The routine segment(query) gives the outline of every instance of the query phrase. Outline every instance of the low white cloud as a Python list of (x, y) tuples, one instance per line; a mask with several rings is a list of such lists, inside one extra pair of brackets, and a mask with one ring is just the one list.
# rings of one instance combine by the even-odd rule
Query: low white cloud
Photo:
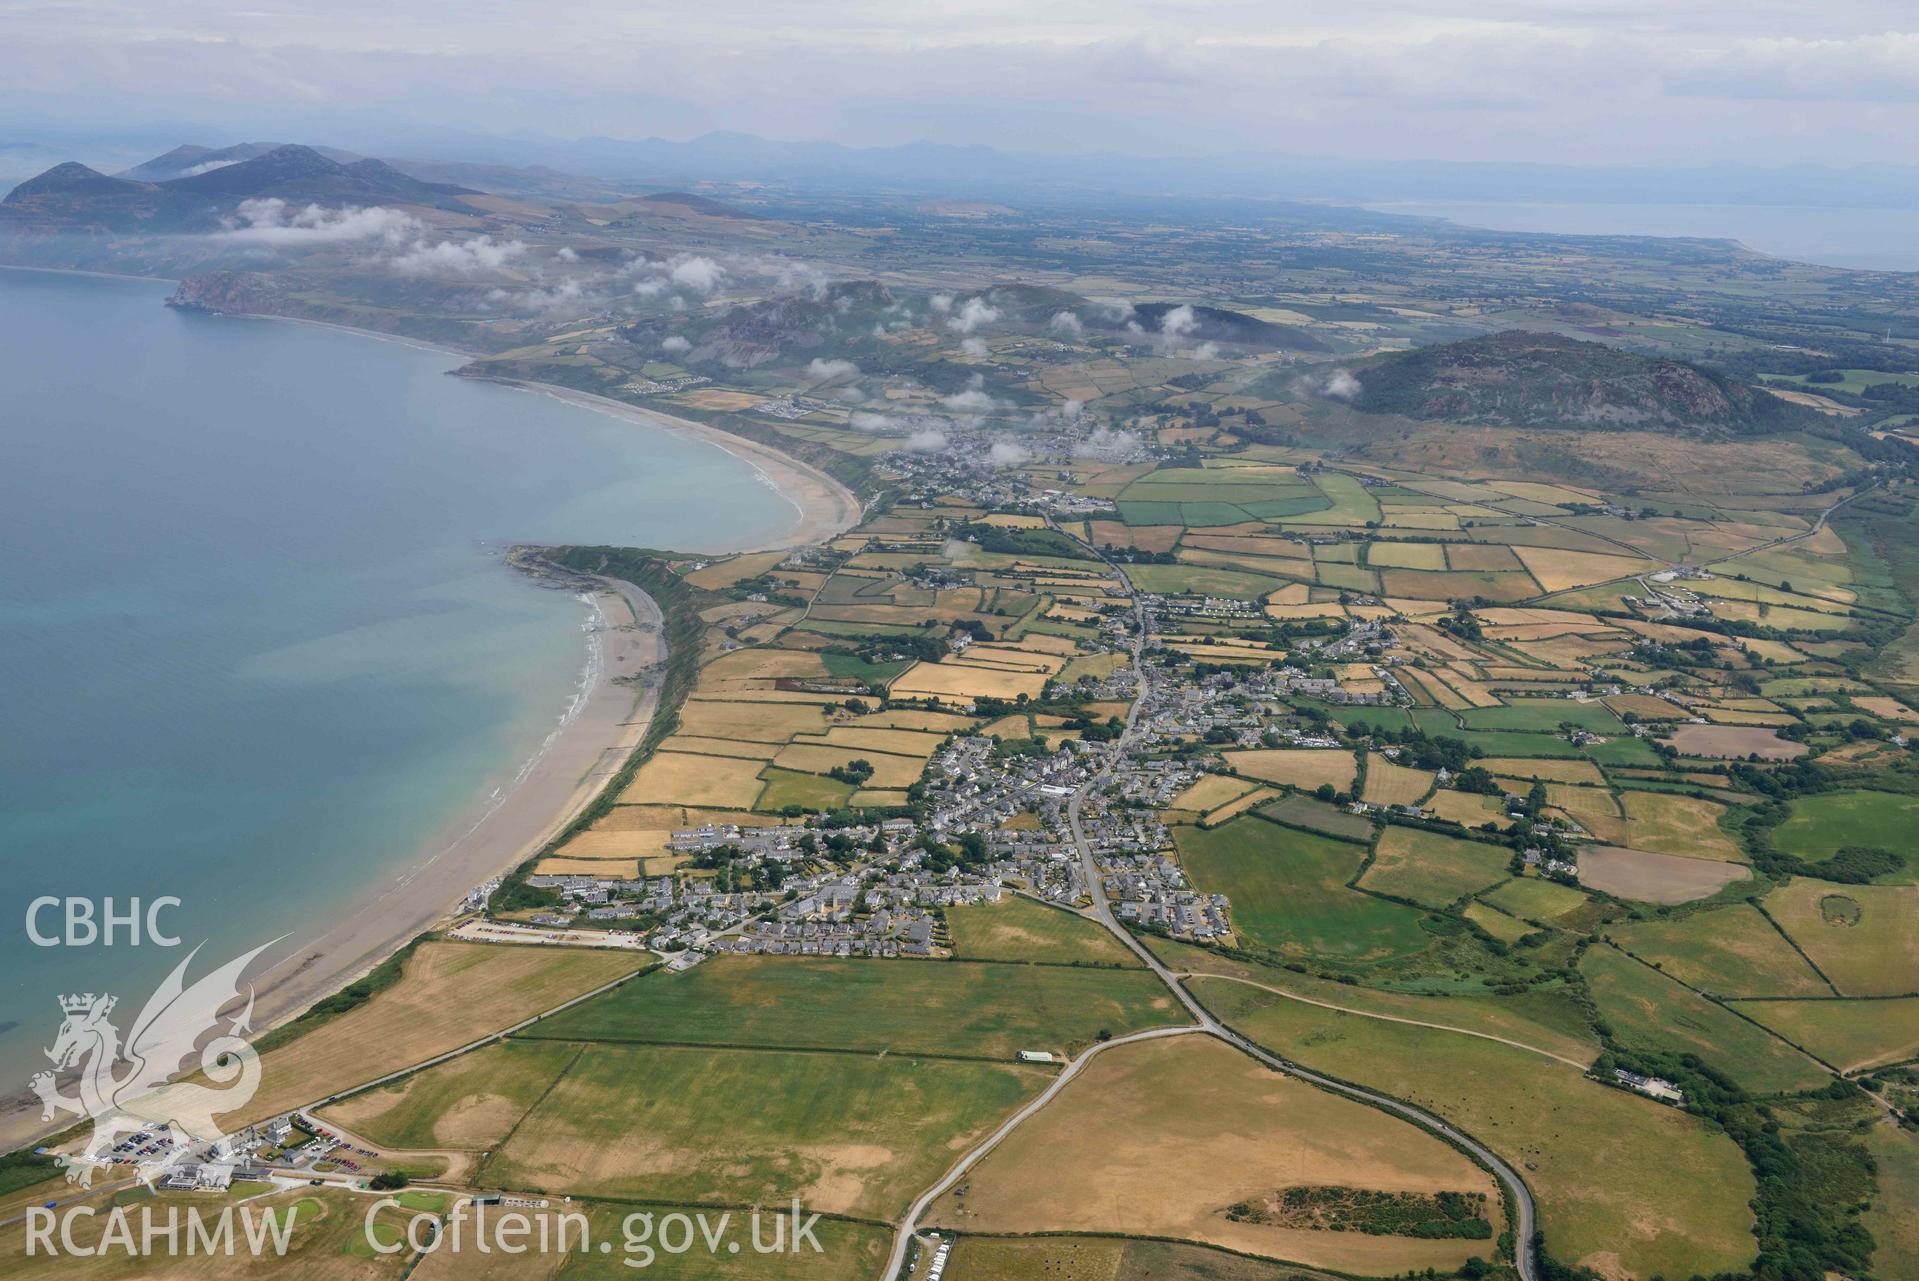
[(1068, 310), (1063, 310), (1054, 314), (1049, 322), (1049, 329), (1054, 333), (1066, 338), (1077, 339), (1084, 337), (1085, 327), (1078, 314)]
[(967, 298), (960, 306), (958, 311), (947, 322), (948, 328), (960, 334), (971, 334), (982, 325), (994, 323), (1001, 318), (1001, 312), (983, 299), (977, 296)]
[(995, 467), (1008, 468), (1021, 466), (1031, 458), (1031, 452), (1023, 446), (1010, 441), (995, 441), (988, 451), (988, 462)]
[(676, 284), (700, 294), (709, 294), (719, 287), (727, 274), (725, 268), (712, 259), (702, 256), (689, 256), (674, 260), (670, 270), (670, 279)]
[(913, 432), (907, 439), (906, 448), (912, 452), (929, 454), (942, 452), (948, 448), (950, 438), (943, 432), (934, 428), (923, 428)]
[(928, 302), (931, 309), (937, 314), (945, 314), (950, 312), (953, 304), (953, 299), (950, 294), (936, 293), (929, 297)]
[(523, 306), (543, 311), (556, 311), (573, 309), (580, 303), (586, 292), (585, 288), (579, 280), (568, 278), (548, 288), (533, 291), (520, 300)]
[(964, 355), (974, 358), (986, 358), (990, 353), (990, 347), (983, 338), (970, 337), (963, 340), (961, 344), (961, 350)]
[(278, 247), (292, 247), (373, 240), (399, 245), (423, 230), (423, 223), (401, 211), (378, 206), (327, 209), (311, 204), (298, 208), (277, 197), (243, 200), (225, 229), (213, 235), (224, 240)]
[(1344, 369), (1337, 369), (1330, 374), (1318, 389), (1318, 394), (1328, 398), (1344, 401), (1350, 401), (1361, 393), (1362, 387), (1359, 379), (1349, 371)]
[(670, 335), (661, 342), (660, 347), (663, 352), (674, 354), (684, 353), (691, 349), (692, 344), (686, 337), (679, 335)]
[(1141, 446), (1141, 438), (1134, 432), (1101, 427), (1085, 440), (1076, 444), (1074, 450), (1075, 456), (1113, 460), (1129, 456)]
[(474, 275), (500, 270), (507, 263), (525, 252), (527, 246), (518, 240), (498, 241), (486, 234), (463, 241), (444, 240), (433, 244), (421, 239), (405, 252), (392, 260), (392, 266), (401, 273), (417, 275)]
[(1199, 323), (1193, 308), (1190, 304), (1183, 304), (1163, 313), (1159, 327), (1160, 333), (1170, 339), (1182, 338), (1196, 332)]
[(727, 266), (708, 256), (682, 253), (665, 259), (641, 258), (626, 267), (624, 272), (636, 278), (631, 291), (642, 298), (653, 298), (668, 294), (704, 297), (718, 290), (731, 274)]
[(991, 395), (978, 387), (970, 387), (964, 390), (941, 398), (940, 402), (942, 406), (957, 413), (981, 415), (992, 413), (998, 404)]
[(809, 379), (816, 381), (828, 381), (836, 379), (859, 376), (860, 370), (852, 361), (843, 359), (827, 359), (815, 358), (807, 365), (806, 372)]
[(577, 262), (578, 257), (577, 252), (569, 246), (562, 246), (556, 252), (555, 256), (561, 261), (569, 263)]

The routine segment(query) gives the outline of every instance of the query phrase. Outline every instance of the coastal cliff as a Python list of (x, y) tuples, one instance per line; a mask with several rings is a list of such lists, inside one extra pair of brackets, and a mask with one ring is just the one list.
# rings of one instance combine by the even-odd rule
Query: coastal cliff
[(290, 298), (277, 279), (267, 273), (244, 271), (211, 271), (183, 278), (165, 304), (178, 309), (225, 315), (300, 315), (300, 311), (289, 308)]
[[(300, 273), (220, 269), (194, 272), (181, 277), (166, 306), (217, 315), (277, 317), (334, 325), (457, 348), (470, 354), (496, 350), (511, 338), (489, 331), (487, 324), (433, 312), (458, 308), (475, 311), (481, 290), (462, 287), (440, 290), (432, 306), (407, 305), (418, 299), (395, 295), (390, 282), (356, 282), (356, 278), (322, 277)], [(413, 285), (416, 294), (430, 286)]]

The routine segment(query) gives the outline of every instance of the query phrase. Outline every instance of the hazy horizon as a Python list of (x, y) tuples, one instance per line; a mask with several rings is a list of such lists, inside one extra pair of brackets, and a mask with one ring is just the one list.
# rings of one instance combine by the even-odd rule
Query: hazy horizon
[(1275, 6), (1235, 0), (1162, 4), (969, 0), (931, 10), (840, 0), (798, 8), (755, 0), (726, 0), (691, 13), (589, 3), (557, 11), (512, 0), (415, 0), (397, 24), (390, 6), (347, 0), (320, 11), (218, 0), (183, 0), (160, 13), (119, 0), (0, 2), (10, 38), (0, 50), (0, 143), (172, 127), (378, 146), (461, 134), (526, 139), (693, 139), (717, 130), (869, 148), (923, 141), (1039, 153), (1217, 158), (1248, 167), (1284, 157), (1647, 166), (1877, 164), (1902, 154), (1919, 116), (1919, 23), (1908, 6), (1877, 0), (1815, 5), (1768, 0), (1731, 9), (1702, 0), (1660, 5), (1641, 0), (1388, 0), (1361, 10), (1317, 0)]

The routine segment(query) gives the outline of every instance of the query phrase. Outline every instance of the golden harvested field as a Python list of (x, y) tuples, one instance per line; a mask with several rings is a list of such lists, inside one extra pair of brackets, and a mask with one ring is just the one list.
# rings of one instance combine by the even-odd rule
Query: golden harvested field
[(759, 576), (784, 561), (789, 553), (782, 550), (746, 554), (707, 564), (704, 568), (684, 574), (684, 580), (693, 586), (708, 590), (719, 590), (742, 580)]
[(1601, 700), (1609, 709), (1622, 716), (1633, 714), (1643, 721), (1684, 719), (1687, 715), (1686, 711), (1656, 696), (1629, 693), (1608, 697)]
[(890, 708), (860, 718), (856, 723), (859, 728), (891, 728), (928, 731), (942, 735), (970, 729), (978, 723), (975, 719), (950, 713), (908, 708)]
[(1766, 897), (1765, 909), (1845, 996), (1891, 996), (1919, 993), (1919, 885), (1840, 885), (1800, 879)]
[(1379, 753), (1372, 753), (1368, 759), (1362, 799), (1368, 803), (1384, 805), (1408, 805), (1416, 803), (1432, 789), (1435, 777), (1431, 772), (1401, 766)]
[(1612, 580), (1650, 571), (1657, 567), (1651, 562), (1640, 558), (1572, 551), (1543, 547), (1515, 547), (1514, 552), (1543, 589), (1550, 593)]
[(579, 876), (632, 880), (640, 875), (640, 860), (612, 858), (579, 858), (552, 856), (538, 860), (533, 869), (536, 875)]
[(1663, 904), (1687, 902), (1709, 896), (1727, 885), (1750, 876), (1749, 870), (1740, 864), (1603, 845), (1583, 846), (1579, 854), (1579, 878), (1581, 883), (1621, 898)]
[(1394, 1117), (1270, 1071), (1211, 1037), (1185, 1035), (1106, 1050), (1049, 1105), (1019, 1127), (969, 1175), (967, 1196), (942, 1198), (929, 1213), (929, 1222), (971, 1233), (1120, 1232), (1210, 1243), (1249, 1253), (1369, 1275), (1460, 1265), (1469, 1255), (1488, 1253), (1487, 1241), (1435, 1241), (1233, 1222), (1222, 1211), (1241, 1200), (1261, 1201), (1292, 1185), (1330, 1185), (1386, 1191), (1484, 1193), (1499, 1205), (1488, 1176), (1451, 1148)]
[(674, 804), (730, 809), (750, 809), (763, 786), (759, 775), (764, 763), (758, 760), (657, 752), (642, 765), (634, 780), (622, 795), (622, 800), (655, 804)]
[(560, 852), (575, 859), (616, 858), (638, 858), (664, 853), (670, 838), (670, 830), (639, 830), (620, 828), (595, 828), (575, 835), (566, 842)]
[[(832, 727), (822, 736), (825, 743), (841, 746), (861, 747), (896, 755), (915, 756), (923, 760), (930, 757), (944, 739), (944, 735), (906, 729), (870, 728), (863, 721), (848, 725)], [(801, 736), (796, 742), (812, 742), (812, 736)]]
[(1447, 567), (1455, 571), (1486, 571), (1495, 572), (1519, 570), (1523, 567), (1510, 548), (1502, 544), (1463, 543), (1445, 544)]
[(1446, 549), (1439, 543), (1410, 543), (1374, 542), (1368, 546), (1366, 554), (1367, 563), (1373, 567), (1439, 571), (1447, 570)]
[(1202, 814), (1256, 790), (1256, 785), (1243, 779), (1217, 774), (1206, 774), (1173, 797), (1172, 807)]
[(1475, 828), (1492, 821), (1502, 830), (1513, 825), (1507, 816), (1498, 797), (1447, 790), (1439, 790), (1426, 805), (1440, 818)]
[(1469, 705), (1468, 701), (1430, 671), (1410, 666), (1402, 666), (1395, 669), (1395, 673), (1401, 682), (1421, 705), (1437, 706), (1450, 711), (1462, 710)]
[(826, 675), (824, 663), (816, 653), (779, 649), (743, 648), (723, 654), (706, 664), (700, 674), (701, 683), (786, 677), (813, 677)]
[(402, 979), (364, 1004), (261, 1056), (261, 1088), (244, 1112), (224, 1119), (232, 1129), (450, 1051), (646, 966), (653, 959), (646, 955), (606, 950), (431, 942), (421, 945), (406, 962)]
[(1620, 802), (1625, 812), (1631, 839), (1624, 843), (1636, 848), (1691, 857), (1744, 862), (1747, 856), (1737, 841), (1719, 827), (1718, 820), (1726, 811), (1726, 807), (1713, 801), (1671, 793), (1629, 791), (1621, 794)]
[(1357, 773), (1357, 763), (1350, 752), (1337, 749), (1262, 749), (1243, 751), (1230, 751), (1223, 754), (1229, 767), (1243, 776), (1273, 783), (1312, 790), (1323, 784), (1331, 784), (1336, 790), (1350, 790)]
[(1247, 811), (1278, 797), (1284, 794), (1274, 789), (1261, 787), (1237, 798), (1205, 814), (1200, 821), (1203, 827), (1216, 827)]
[(776, 743), (785, 742), (797, 733), (823, 730), (829, 723), (816, 706), (797, 704), (775, 704), (702, 699), (696, 696), (688, 700), (681, 709), (679, 732), (690, 736), (727, 739), (743, 739)]
[(674, 735), (660, 742), (659, 751), (762, 760), (769, 759), (778, 749), (778, 743), (770, 743), (679, 735)]
[(931, 663), (920, 661), (896, 678), (889, 691), (894, 698), (927, 698), (957, 704), (969, 704), (981, 696), (1011, 700), (1022, 694), (1035, 699), (1043, 692), (1048, 678), (1045, 672), (1000, 671), (984, 667), (947, 662)]

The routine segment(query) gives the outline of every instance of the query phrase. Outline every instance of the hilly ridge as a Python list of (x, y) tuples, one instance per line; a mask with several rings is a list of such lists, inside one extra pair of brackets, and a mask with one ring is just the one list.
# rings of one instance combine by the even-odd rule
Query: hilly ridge
[(1548, 332), (1509, 331), (1392, 354), (1356, 368), (1360, 388), (1350, 401), (1359, 410), (1424, 420), (1525, 428), (1659, 430), (1703, 438), (1755, 435), (1807, 425), (1810, 413), (1713, 370), (1675, 360), (1642, 356), (1607, 345)]

